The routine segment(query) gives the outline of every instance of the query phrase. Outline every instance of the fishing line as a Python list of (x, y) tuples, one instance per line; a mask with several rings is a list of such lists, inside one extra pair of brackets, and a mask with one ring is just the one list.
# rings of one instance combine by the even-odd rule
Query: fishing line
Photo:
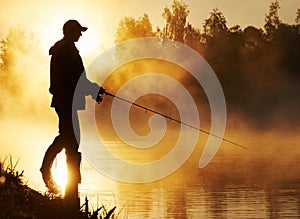
[(145, 110), (162, 116), (170, 120), (175, 122), (186, 126), (201, 132), (214, 137), (222, 140), (228, 143), (235, 145), (244, 149), (249, 149), (245, 146), (230, 140), (226, 138), (224, 138), (209, 132), (205, 130), (194, 126), (176, 119), (160, 112), (156, 111), (141, 105), (130, 101), (121, 97), (115, 95), (105, 91), (104, 94), (128, 103)]

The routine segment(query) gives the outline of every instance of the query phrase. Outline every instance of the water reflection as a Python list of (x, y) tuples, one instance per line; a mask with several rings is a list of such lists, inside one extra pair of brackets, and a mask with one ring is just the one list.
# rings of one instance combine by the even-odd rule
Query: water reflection
[(279, 154), (268, 156), (264, 153), (257, 153), (250, 155), (252, 152), (242, 152), (236, 153), (220, 151), (212, 163), (203, 169), (198, 169), (197, 165), (199, 157), (199, 151), (196, 150), (188, 162), (181, 168), (170, 176), (162, 180), (156, 182), (144, 184), (135, 184), (123, 183), (108, 179), (97, 172), (84, 159), (83, 166), (84, 181), (81, 186), (81, 190), (82, 196), (87, 195), (92, 198), (92, 202), (99, 200), (106, 202), (110, 206), (117, 205), (120, 212), (119, 218), (238, 218), (296, 218), (300, 216), (300, 167), (297, 165), (299, 154), (295, 149), (292, 156), (287, 157), (288, 150)]

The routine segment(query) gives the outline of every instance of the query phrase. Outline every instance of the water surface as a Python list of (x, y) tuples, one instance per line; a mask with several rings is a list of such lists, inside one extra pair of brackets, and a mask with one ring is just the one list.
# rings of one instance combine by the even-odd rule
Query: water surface
[[(300, 217), (300, 174), (298, 144), (291, 137), (283, 146), (282, 142), (261, 142), (260, 148), (253, 145), (252, 150), (244, 150), (233, 148), (229, 150), (219, 150), (213, 161), (203, 169), (199, 169), (197, 166), (202, 149), (196, 149), (190, 158), (181, 168), (171, 175), (161, 180), (150, 183), (137, 184), (117, 182), (98, 173), (85, 159), (82, 165), (83, 182), (80, 188), (82, 197), (87, 195), (95, 208), (104, 204), (109, 208), (116, 205), (120, 213), (119, 218), (241, 218), (295, 218)], [(119, 143), (111, 143), (115, 149), (124, 147)], [(221, 146), (229, 148), (227, 144)], [(131, 156), (127, 153), (126, 158)]]

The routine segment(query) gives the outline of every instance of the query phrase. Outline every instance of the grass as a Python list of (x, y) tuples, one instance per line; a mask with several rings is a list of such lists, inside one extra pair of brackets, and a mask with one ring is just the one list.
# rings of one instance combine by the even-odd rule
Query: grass
[[(0, 219), (8, 219), (12, 218), (17, 219), (38, 219), (69, 218), (62, 214), (63, 211), (62, 206), (64, 206), (64, 200), (61, 198), (48, 193), (43, 194), (30, 188), (24, 181), (24, 171), (18, 172), (16, 168), (18, 160), (14, 165), (10, 156), (0, 161)], [(89, 211), (88, 200), (86, 197), (85, 203), (82, 206), (78, 214), (80, 219), (111, 219), (116, 218), (115, 212), (116, 206), (109, 210), (102, 206), (93, 211)]]

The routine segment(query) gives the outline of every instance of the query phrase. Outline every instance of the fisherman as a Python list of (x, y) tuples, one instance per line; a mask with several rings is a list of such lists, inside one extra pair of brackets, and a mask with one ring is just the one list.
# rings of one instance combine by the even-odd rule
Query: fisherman
[[(77, 110), (85, 110), (85, 96), (91, 95), (98, 103), (102, 100), (100, 95), (104, 94), (105, 90), (97, 84), (91, 82), (87, 79), (83, 63), (75, 44), (79, 39), (83, 32), (87, 30), (87, 27), (81, 26), (79, 22), (75, 20), (68, 20), (63, 26), (63, 38), (57, 42), (49, 49), (49, 55), (51, 55), (50, 70), (50, 88), (49, 90), (52, 95), (51, 107), (55, 109), (59, 119), (59, 134), (48, 148), (45, 154), (42, 165), (40, 169), (45, 184), (49, 191), (57, 193), (59, 191), (51, 173), (51, 168), (54, 160), (58, 153), (65, 149), (68, 172), (68, 183), (72, 183), (78, 186), (81, 181), (80, 166), (81, 158), (81, 154), (78, 150), (80, 142), (80, 131)], [(75, 89), (79, 79), (84, 86), (82, 92), (76, 96), (75, 105), (72, 106)]]

